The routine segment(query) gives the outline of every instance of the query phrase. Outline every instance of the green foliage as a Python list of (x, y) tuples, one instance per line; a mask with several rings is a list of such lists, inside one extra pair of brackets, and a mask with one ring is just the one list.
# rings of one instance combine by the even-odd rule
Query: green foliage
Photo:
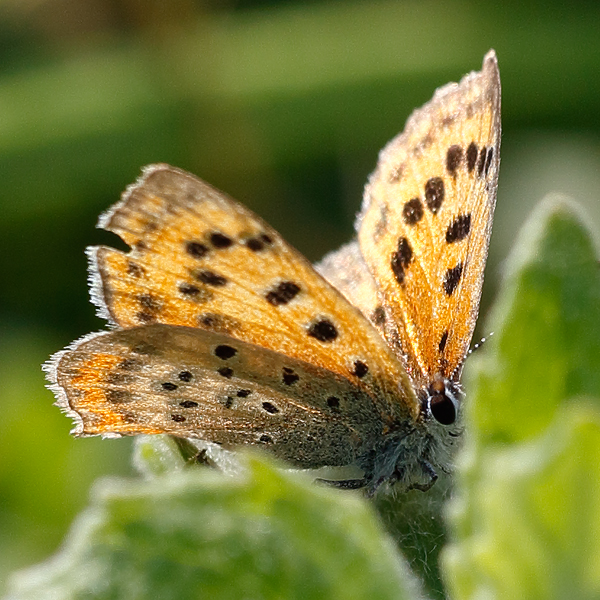
[(558, 406), (569, 398), (599, 394), (600, 386), (600, 270), (594, 241), (585, 224), (589, 220), (571, 203), (559, 197), (550, 197), (539, 205), (522, 229), (512, 254), (507, 263), (505, 280), (487, 327), (497, 333), (484, 357), (475, 357), (469, 366), (474, 376), (467, 382), (475, 425), (474, 429), (483, 444), (524, 441), (543, 432), (553, 419)]
[[(507, 267), (507, 277), (490, 321), (496, 337), (471, 361), (466, 375), (468, 388), (466, 445), (459, 459), (455, 495), (447, 511), (452, 542), (442, 554), (442, 574), (452, 599), (478, 598), (591, 598), (600, 596), (600, 403), (598, 396), (600, 353), (600, 272), (594, 242), (580, 213), (568, 202), (554, 198), (543, 203), (527, 223)], [(298, 474), (282, 472), (251, 456), (243, 467), (206, 453), (209, 460), (239, 471), (231, 477), (209, 468), (189, 468), (182, 457), (194, 452), (167, 438), (147, 437), (136, 443), (135, 462), (145, 481), (104, 480), (95, 487), (91, 505), (76, 522), (63, 550), (50, 562), (17, 574), (12, 582), (11, 599), (78, 598), (419, 598), (418, 586), (390, 538), (381, 529), (368, 503), (358, 495), (317, 487)], [(417, 551), (408, 551), (413, 567), (415, 558), (426, 556), (437, 527), (425, 526), (407, 538), (407, 525), (418, 523), (428, 511), (416, 511), (411, 500), (401, 503), (406, 514), (390, 528), (400, 533), (399, 546), (415, 543)]]
[(458, 493), (450, 508), (450, 521), (456, 542), (445, 551), (445, 574), (454, 598), (588, 598), (600, 596), (600, 401), (598, 395), (600, 376), (600, 272), (594, 242), (584, 217), (567, 201), (552, 197), (540, 205), (523, 229), (508, 266), (506, 280), (488, 326), (497, 333), (488, 350), (471, 362), (467, 384), (471, 393), (468, 405), (469, 437), (458, 472)]
[(3, 594), (8, 573), (27, 564), (39, 561), (55, 550), (74, 515), (85, 507), (89, 487), (97, 477), (107, 474), (132, 474), (128, 462), (131, 440), (121, 439), (108, 444), (99, 438), (76, 439), (69, 435), (70, 423), (52, 403), (49, 393), (44, 387), (44, 378), (40, 365), (56, 347), (56, 341), (45, 339), (37, 332), (20, 332), (0, 327), (0, 511), (0, 598)]
[[(14, 598), (72, 598), (184, 599), (293, 598), (414, 598), (415, 585), (390, 539), (385, 536), (369, 508), (359, 497), (315, 486), (307, 479), (276, 470), (267, 463), (250, 458), (244, 476), (233, 478), (205, 469), (177, 470), (168, 476), (160, 475), (147, 481), (102, 481), (95, 489), (91, 507), (81, 515), (66, 546), (54, 561), (20, 574), (14, 583)], [(144, 453), (154, 465), (176, 462), (176, 450), (163, 440), (144, 440)]]
[[(521, 443), (509, 448), (484, 449), (475, 456), (480, 473), (475, 481), (463, 487), (463, 497), (455, 503), (463, 503), (451, 521), (456, 524), (458, 542), (447, 549), (444, 555), (447, 578), (453, 598), (540, 599), (576, 599), (597, 598), (600, 593), (600, 410), (591, 404), (577, 403), (557, 412), (558, 419), (541, 438), (532, 443)], [(471, 527), (471, 535), (459, 534), (467, 518)]]

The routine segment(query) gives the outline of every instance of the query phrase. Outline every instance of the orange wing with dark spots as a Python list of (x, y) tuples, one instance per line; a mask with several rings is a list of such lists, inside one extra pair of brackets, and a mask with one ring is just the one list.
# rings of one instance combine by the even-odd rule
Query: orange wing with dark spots
[(366, 189), (364, 207), (358, 223), (359, 239), (325, 258), (316, 270), (261, 219), (220, 192), (190, 174), (167, 165), (152, 165), (100, 221), (100, 226), (119, 235), (131, 247), (128, 253), (105, 247), (89, 249), (93, 299), (115, 330), (85, 337), (53, 357), (44, 367), (59, 405), (75, 420), (74, 434), (110, 436), (163, 433), (227, 445), (252, 444), (270, 449), (276, 456), (304, 468), (353, 464), (363, 470), (363, 478), (337, 482), (340, 487), (368, 486), (371, 492), (384, 482), (401, 482), (405, 489), (427, 489), (436, 481), (436, 469), (448, 470), (460, 431), (460, 372), (475, 325), (495, 202), (500, 140), (500, 85), (494, 52), (487, 54), (482, 71), (438, 91), (430, 102), (411, 116), (403, 133), (386, 147)]
[[(128, 328), (158, 323), (199, 328), (223, 334), (320, 367), (348, 378), (380, 400), (387, 410), (416, 416), (418, 404), (405, 371), (386, 343), (363, 315), (317, 273), (308, 261), (286, 243), (279, 234), (247, 209), (189, 173), (166, 165), (154, 165), (145, 169), (143, 177), (127, 190), (120, 202), (101, 218), (100, 226), (117, 234), (132, 248), (128, 254), (108, 247), (90, 248), (93, 278), (92, 296), (102, 315), (120, 327)], [(367, 366), (367, 371), (359, 376), (363, 369), (356, 364)]]
[(494, 210), (499, 166), (500, 128), (500, 80), (494, 51), (485, 56), (482, 71), (469, 74), (458, 84), (451, 84), (438, 90), (431, 101), (411, 116), (403, 133), (388, 144), (381, 153), (378, 165), (366, 188), (363, 210), (358, 222), (360, 250), (377, 286), (386, 321), (381, 327), (389, 342), (400, 356), (417, 387), (430, 383), (438, 375), (457, 382), (476, 322)]
[[(276, 352), (233, 339), (229, 336), (192, 328), (158, 324), (89, 335), (60, 354), (47, 367), (59, 404), (75, 421), (74, 434), (86, 436), (101, 434), (105, 436), (162, 433), (227, 445), (250, 444), (274, 451), (278, 457), (302, 468), (351, 464), (377, 442), (386, 423), (372, 397), (347, 378)], [(327, 431), (329, 443), (323, 444), (323, 431)]]

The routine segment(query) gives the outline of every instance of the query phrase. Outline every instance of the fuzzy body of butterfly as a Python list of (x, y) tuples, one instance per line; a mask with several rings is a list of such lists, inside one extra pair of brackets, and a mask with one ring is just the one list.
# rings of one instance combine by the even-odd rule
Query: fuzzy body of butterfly
[(98, 226), (118, 234), (132, 249), (127, 253), (106, 247), (89, 248), (92, 299), (114, 330), (88, 335), (54, 356), (44, 367), (59, 405), (75, 421), (74, 434), (111, 436), (160, 433), (208, 441), (227, 447), (247, 445), (261, 446), (297, 468), (354, 465), (363, 470), (362, 478), (332, 482), (337, 487), (377, 489), (383, 482), (399, 482), (404, 489), (431, 487), (439, 470), (448, 470), (462, 428), (460, 376), (477, 317), (496, 196), (500, 139), (500, 82), (495, 53), (487, 53), (482, 69), (438, 90), (431, 101), (411, 115), (403, 132), (386, 146), (367, 185), (362, 210), (357, 221), (357, 240), (326, 257), (316, 268), (249, 210), (190, 174), (167, 165), (150, 165), (110, 211), (102, 216)]

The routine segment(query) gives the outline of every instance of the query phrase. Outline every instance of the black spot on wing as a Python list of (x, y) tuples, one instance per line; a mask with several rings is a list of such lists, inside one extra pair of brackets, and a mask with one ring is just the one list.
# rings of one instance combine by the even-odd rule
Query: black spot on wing
[(137, 297), (137, 299), (141, 307), (146, 310), (152, 312), (159, 312), (162, 308), (162, 303), (155, 297), (151, 294), (147, 293), (148, 294), (142, 294)]
[(485, 177), (487, 177), (490, 169), (493, 158), (493, 147), (490, 147), (487, 152), (486, 161), (484, 169)]
[(440, 353), (443, 353), (445, 349), (447, 342), (449, 333), (446, 329), (443, 334), (440, 340), (438, 347)]
[(216, 356), (222, 360), (227, 360), (231, 358), (237, 354), (237, 349), (231, 346), (223, 344), (216, 347), (214, 351), (215, 356)]
[(295, 373), (293, 369), (288, 367), (283, 367), (283, 373), (282, 377), (284, 384), (289, 386), (294, 384), (300, 379), (299, 375)]
[(360, 378), (364, 377), (368, 372), (368, 367), (364, 362), (360, 360), (356, 360), (355, 362), (354, 360), (354, 369), (353, 374)]
[(181, 402), (180, 401), (179, 405), (184, 408), (193, 408), (198, 407), (198, 403), (194, 401), (190, 400), (186, 400)]
[(386, 316), (384, 308), (381, 306), (377, 306), (374, 310), (370, 318), (372, 322), (381, 327), (386, 321)]
[(417, 196), (404, 204), (402, 212), (404, 222), (408, 225), (413, 226), (417, 224), (422, 218), (424, 213), (423, 205), (421, 201)]
[(337, 329), (331, 320), (327, 318), (319, 318), (319, 319), (311, 323), (308, 327), (307, 331), (308, 335), (322, 342), (332, 342), (339, 336)]
[(227, 236), (219, 232), (214, 232), (210, 234), (209, 239), (214, 248), (219, 249), (224, 249), (229, 247), (235, 244), (233, 240)]
[(204, 244), (200, 242), (194, 241), (189, 241), (185, 243), (185, 247), (186, 253), (193, 257), (193, 258), (200, 259), (204, 258), (209, 252), (209, 248)]
[(136, 313), (135, 317), (138, 322), (144, 324), (149, 324), (155, 322), (156, 322), (157, 318), (156, 315), (145, 311), (141, 311)]
[(288, 304), (300, 291), (300, 286), (290, 280), (281, 282), (267, 293), (265, 297), (268, 302), (274, 306), (279, 306)]
[(258, 252), (262, 251), (265, 247), (265, 244), (258, 238), (250, 238), (245, 241), (246, 246), (252, 251), (254, 252)]
[(271, 237), (264, 233), (249, 238), (245, 240), (245, 244), (247, 248), (254, 252), (260, 252), (264, 250), (273, 243)]
[(191, 372), (187, 371), (181, 371), (178, 375), (179, 380), (183, 382), (190, 382), (193, 378), (193, 376)]
[(340, 399), (334, 396), (329, 396), (326, 401), (329, 408), (334, 412), (339, 412), (340, 406)]
[(453, 145), (448, 148), (446, 158), (446, 167), (449, 174), (455, 177), (458, 169), (462, 161), (463, 155), (462, 148), (458, 145)]
[(433, 214), (437, 214), (437, 213), (441, 207), (444, 200), (445, 194), (444, 181), (439, 177), (432, 177), (425, 183), (425, 202), (428, 208)]
[(217, 369), (217, 372), (223, 377), (228, 379), (232, 377), (233, 373), (233, 369), (229, 367), (221, 367)]
[(444, 279), (443, 285), (445, 292), (448, 296), (452, 295), (459, 283), (463, 270), (463, 265), (460, 261), (455, 267), (447, 270)]
[(396, 251), (392, 253), (391, 262), (391, 268), (398, 283), (402, 285), (404, 282), (406, 270), (413, 258), (413, 252), (409, 242), (405, 236), (398, 239), (398, 246)]
[(194, 297), (200, 293), (200, 289), (195, 285), (185, 282), (178, 285), (179, 292), (185, 296)]
[(271, 414), (275, 414), (279, 412), (279, 409), (273, 404), (270, 402), (266, 401), (262, 403), (262, 407), (267, 413)]
[(194, 272), (194, 277), (199, 281), (208, 285), (215, 287), (221, 287), (227, 284), (227, 280), (225, 277), (214, 272), (209, 270), (202, 270)]
[(487, 149), (484, 145), (484, 147), (482, 147), (480, 151), (479, 156), (477, 167), (477, 173), (479, 177), (482, 177), (484, 172), (486, 162), (487, 158)]
[(448, 227), (446, 233), (446, 242), (450, 244), (458, 242), (466, 238), (469, 234), (471, 226), (471, 213), (460, 215), (459, 214)]
[(127, 266), (127, 274), (133, 277), (138, 278), (142, 277), (145, 273), (145, 269), (136, 263), (132, 261), (128, 261)]
[(466, 152), (467, 166), (468, 172), (471, 173), (475, 166), (477, 161), (478, 151), (477, 145), (473, 142), (471, 142), (468, 147)]
[(198, 318), (198, 325), (203, 328), (224, 333), (229, 333), (233, 330), (237, 330), (241, 327), (241, 323), (235, 319), (226, 315), (215, 313), (207, 312), (199, 315)]

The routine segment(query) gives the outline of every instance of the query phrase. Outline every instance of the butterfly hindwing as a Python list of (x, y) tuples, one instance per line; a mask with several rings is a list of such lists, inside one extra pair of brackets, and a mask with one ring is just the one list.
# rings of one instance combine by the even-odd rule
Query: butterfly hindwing
[(353, 241), (326, 255), (316, 266), (317, 271), (338, 290), (374, 324), (378, 326), (378, 309), (379, 303), (377, 286), (363, 260), (358, 243)]
[[(364, 446), (381, 436), (382, 421), (373, 398), (346, 379), (329, 371), (260, 347), (256, 347), (224, 335), (186, 327), (155, 324), (88, 336), (57, 357), (50, 374), (55, 381), (59, 402), (76, 420), (75, 434), (82, 435), (121, 435), (165, 433), (228, 445), (250, 444), (262, 446), (295, 465), (308, 468), (325, 463), (335, 465), (351, 464)], [(325, 431), (328, 443), (323, 445)]]
[(492, 50), (485, 58), (482, 71), (469, 74), (458, 84), (450, 84), (438, 90), (432, 100), (410, 117), (403, 133), (388, 144), (381, 153), (378, 165), (366, 188), (363, 209), (358, 222), (358, 232), (361, 252), (378, 287), (385, 316), (384, 328), (389, 342), (403, 358), (410, 375), (417, 386), (439, 374), (446, 379), (457, 380), (470, 343), (477, 315), (495, 203), (499, 161), (500, 131), (500, 83), (495, 55)]

